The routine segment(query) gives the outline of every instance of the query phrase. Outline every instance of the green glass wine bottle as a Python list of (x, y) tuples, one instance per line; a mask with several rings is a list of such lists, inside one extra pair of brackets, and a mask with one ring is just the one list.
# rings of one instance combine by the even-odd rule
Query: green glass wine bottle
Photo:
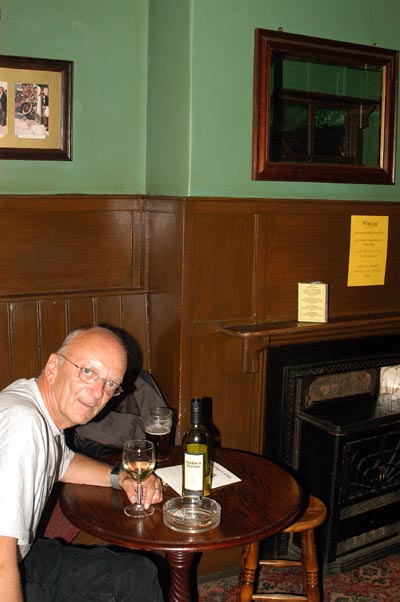
[(183, 457), (182, 468), (183, 472), (182, 487), (182, 494), (185, 496), (210, 496), (211, 477), (210, 472), (210, 441), (209, 434), (203, 423), (202, 406), (202, 399), (195, 398), (191, 400), (191, 423), (184, 435), (182, 441), (182, 451)]

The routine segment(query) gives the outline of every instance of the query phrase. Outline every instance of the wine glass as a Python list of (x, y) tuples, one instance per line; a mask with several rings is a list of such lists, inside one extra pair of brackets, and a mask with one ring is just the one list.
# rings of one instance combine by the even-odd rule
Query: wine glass
[(123, 447), (122, 460), (123, 467), (131, 477), (137, 482), (137, 503), (126, 506), (124, 510), (125, 514), (132, 517), (140, 518), (152, 515), (155, 510), (151, 505), (149, 509), (145, 509), (141, 502), (142, 494), (142, 481), (146, 479), (153, 471), (155, 466), (155, 451), (154, 444), (148, 440), (140, 439), (126, 441)]

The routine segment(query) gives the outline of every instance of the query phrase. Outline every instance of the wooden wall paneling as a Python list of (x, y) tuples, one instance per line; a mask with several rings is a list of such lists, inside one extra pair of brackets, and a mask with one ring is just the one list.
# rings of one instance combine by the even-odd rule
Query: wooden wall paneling
[(19, 378), (37, 376), (41, 371), (39, 347), (39, 335), (37, 305), (35, 300), (28, 301), (14, 301), (9, 304), (9, 317), (11, 345), (10, 348), (12, 367), (12, 380)]
[(107, 295), (103, 296), (95, 297), (94, 304), (95, 322), (98, 324), (103, 323), (118, 328), (122, 327), (121, 295)]
[(0, 374), (0, 389), (4, 388), (8, 384), (12, 381), (12, 368), (11, 363), (12, 359), (11, 352), (11, 343), (9, 329), (9, 325), (8, 302), (0, 302), (0, 367), (1, 365)]
[[(108, 211), (88, 212), (70, 211), (50, 211), (12, 212), (1, 214), (2, 236), (2, 252), (0, 256), (0, 277), (3, 295), (32, 294), (46, 292), (125, 288), (131, 288), (132, 279), (132, 226), (131, 211)], [(140, 228), (135, 236), (140, 240)]]
[[(264, 307), (266, 258), (266, 218), (259, 203), (239, 202), (218, 203), (208, 200), (204, 202), (188, 203), (185, 226), (183, 306), (181, 316), (182, 323), (181, 354), (183, 364), (181, 391), (181, 416), (182, 429), (189, 419), (189, 397), (203, 394), (212, 396), (215, 422), (220, 421), (224, 435), (223, 444), (254, 450), (260, 449), (259, 435), (253, 427), (259, 423), (259, 417), (255, 417), (252, 404), (253, 390), (258, 376), (241, 373), (241, 343), (237, 341), (228, 341), (219, 335), (222, 324), (248, 322), (257, 319), (262, 320)], [(240, 411), (236, 403), (238, 391), (242, 401)], [(243, 407), (250, 408), (244, 418)]]
[[(254, 451), (259, 451), (261, 444), (259, 436), (259, 407), (252, 403), (253, 389), (256, 385), (256, 375), (248, 373), (244, 374), (241, 370), (241, 345), (239, 341), (227, 338), (220, 334), (211, 333), (196, 334), (193, 338), (193, 345), (192, 349), (193, 357), (192, 392), (192, 396), (207, 397), (212, 398), (212, 415), (213, 423), (221, 434), (221, 444), (225, 447), (232, 447)], [(186, 411), (182, 416), (183, 425), (188, 423), (190, 417)]]
[(129, 369), (133, 369), (138, 367), (139, 363), (146, 369), (150, 368), (150, 356), (148, 340), (148, 321), (146, 309), (146, 298), (145, 294), (133, 294), (129, 295), (100, 296), (96, 298), (95, 309), (95, 319), (96, 323), (103, 323), (121, 329), (124, 340), (128, 349), (129, 359)]
[[(181, 295), (182, 287), (183, 253), (183, 233), (186, 226), (186, 219), (183, 212), (183, 203), (170, 198), (165, 202), (156, 201), (147, 204), (146, 221), (147, 226), (146, 237), (149, 243), (148, 252), (148, 271), (150, 348), (152, 372), (169, 404), (177, 410), (178, 420), (180, 416), (181, 382), (182, 373), (180, 369), (181, 355), (181, 330), (183, 303)], [(186, 297), (190, 298), (191, 294), (189, 291)]]
[(197, 212), (194, 217), (193, 304), (193, 321), (238, 320), (244, 319), (251, 320), (254, 314), (254, 269), (256, 236), (255, 217), (243, 211), (240, 215), (234, 213), (233, 215), (208, 213), (204, 214)]
[(66, 300), (63, 298), (58, 298), (54, 299), (42, 299), (37, 302), (38, 308), (39, 330), (40, 336), (39, 355), (41, 367), (43, 368), (50, 354), (58, 350), (68, 332), (67, 323), (67, 317)]
[(123, 195), (81, 194), (58, 194), (50, 195), (46, 194), (22, 195), (8, 195), (2, 194), (0, 197), (0, 212), (10, 213), (11, 212), (30, 213), (47, 211), (58, 212), (73, 211), (71, 212), (124, 211), (140, 211), (143, 205), (143, 199), (142, 195)]
[(85, 325), (104, 323), (117, 328), (121, 328), (136, 339), (142, 349), (144, 366), (147, 370), (149, 366), (147, 349), (148, 345), (148, 323), (146, 312), (146, 300), (144, 294), (121, 295), (115, 294), (115, 295), (92, 297), (74, 297), (68, 299), (69, 330)]
[[(319, 280), (329, 283), (329, 314), (330, 318), (354, 315), (399, 311), (400, 305), (397, 293), (400, 274), (400, 258), (397, 250), (400, 231), (399, 203), (333, 202), (294, 201), (283, 204), (281, 209), (274, 207), (269, 216), (267, 260), (268, 264), (265, 321), (281, 321), (297, 319), (297, 282)], [(379, 286), (347, 287), (347, 282), (350, 241), (351, 215), (389, 215), (389, 227), (388, 256), (385, 285)]]
[[(330, 286), (329, 333), (336, 317), (383, 315), (400, 312), (399, 286), (400, 276), (400, 203), (353, 201), (181, 198), (147, 198), (67, 195), (63, 197), (0, 197), (0, 229), (2, 236), (0, 259), (0, 382), (4, 385), (16, 377), (37, 375), (48, 356), (72, 328), (101, 321), (120, 326), (136, 339), (142, 351), (144, 368), (151, 370), (170, 404), (176, 408), (181, 429), (189, 422), (189, 398), (195, 394), (213, 397), (214, 421), (221, 431), (223, 444), (259, 452), (264, 380), (262, 360), (256, 368), (243, 354), (243, 341), (222, 334), (222, 329), (229, 326), (285, 321), (297, 319), (297, 283), (301, 280), (325, 280)], [(389, 246), (385, 286), (347, 287), (350, 220), (352, 214), (369, 215), (389, 215)], [(268, 347), (268, 335), (250, 340), (250, 361), (260, 347)]]
[[(124, 331), (133, 337), (134, 341), (127, 340), (128, 351), (130, 352), (129, 359), (129, 367), (136, 367), (141, 362), (143, 368), (147, 370), (151, 370), (151, 362), (150, 360), (151, 354), (149, 346), (149, 341), (147, 307), (147, 295), (144, 293), (139, 294), (123, 295), (121, 298), (121, 311), (122, 321), (121, 325)], [(138, 354), (137, 345), (140, 347), (140, 354)]]
[(255, 322), (261, 322), (265, 320), (267, 313), (266, 309), (267, 295), (267, 274), (269, 267), (267, 250), (268, 244), (268, 234), (270, 217), (267, 212), (263, 211), (258, 208), (255, 214), (255, 253), (254, 270), (252, 276), (253, 280), (254, 296), (253, 307), (254, 305), (254, 313), (253, 318)]
[(78, 297), (71, 297), (66, 300), (68, 321), (68, 332), (82, 326), (92, 325), (96, 323), (96, 319), (94, 302), (94, 298), (90, 296)]
[(147, 278), (146, 261), (146, 251), (147, 243), (145, 235), (145, 220), (143, 220), (143, 212), (136, 211), (131, 213), (132, 227), (132, 277), (130, 287), (134, 289), (146, 287), (147, 283), (145, 279)]
[(266, 321), (297, 320), (297, 282), (323, 281), (329, 283), (329, 293), (332, 300), (339, 287), (343, 287), (345, 272), (347, 284), (348, 246), (344, 241), (348, 240), (348, 216), (331, 214), (311, 214), (297, 213), (270, 215), (268, 222), (267, 246), (268, 268), (266, 276), (267, 290), (265, 316)]

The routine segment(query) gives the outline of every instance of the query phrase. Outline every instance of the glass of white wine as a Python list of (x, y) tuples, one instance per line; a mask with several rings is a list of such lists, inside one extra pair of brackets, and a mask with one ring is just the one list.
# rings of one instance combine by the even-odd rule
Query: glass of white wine
[(122, 463), (129, 476), (137, 482), (137, 500), (135, 504), (130, 504), (124, 508), (125, 514), (132, 517), (140, 518), (152, 515), (154, 511), (153, 505), (149, 509), (145, 509), (141, 502), (142, 494), (142, 483), (154, 470), (156, 458), (154, 444), (148, 440), (138, 439), (125, 442), (122, 455)]

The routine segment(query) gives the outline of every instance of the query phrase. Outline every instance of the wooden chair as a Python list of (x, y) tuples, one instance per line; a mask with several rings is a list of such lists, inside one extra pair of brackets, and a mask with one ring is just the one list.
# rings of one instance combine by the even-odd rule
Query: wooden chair
[[(302, 516), (294, 523), (282, 532), (287, 533), (300, 533), (301, 541), (301, 560), (272, 559), (268, 560), (259, 560), (259, 542), (252, 543), (244, 547), (241, 559), (241, 570), (237, 598), (237, 602), (248, 602), (255, 600), (290, 602), (298, 601), (315, 602), (321, 602), (321, 595), (319, 583), (319, 571), (315, 540), (315, 529), (323, 523), (327, 514), (327, 509), (323, 502), (314, 496), (310, 496), (308, 507)], [(301, 566), (301, 572), (303, 588), (303, 594), (277, 593), (253, 593), (255, 576), (258, 566), (286, 567)]]

